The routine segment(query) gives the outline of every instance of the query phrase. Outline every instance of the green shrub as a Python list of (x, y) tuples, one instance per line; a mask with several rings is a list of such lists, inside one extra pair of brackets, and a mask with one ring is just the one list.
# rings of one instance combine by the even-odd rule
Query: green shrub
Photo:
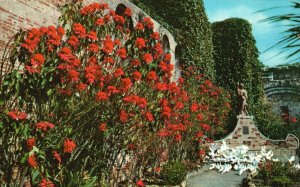
[(183, 181), (185, 176), (187, 172), (187, 168), (186, 165), (179, 161), (171, 161), (162, 167), (162, 169), (161, 176), (163, 180), (164, 180), (167, 185), (176, 185)]
[(279, 177), (275, 177), (272, 182), (272, 186), (277, 187), (288, 187), (292, 185), (292, 183), (291, 179), (286, 176), (277, 176)]

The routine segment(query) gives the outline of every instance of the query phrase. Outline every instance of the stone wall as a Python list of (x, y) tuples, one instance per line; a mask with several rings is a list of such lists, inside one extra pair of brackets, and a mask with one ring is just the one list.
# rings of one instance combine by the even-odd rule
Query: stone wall
[(213, 142), (220, 145), (223, 140), (231, 147), (236, 147), (240, 145), (247, 145), (250, 152), (260, 151), (263, 145), (268, 150), (272, 150), (275, 156), (281, 157), (288, 156), (296, 155), (296, 150), (299, 146), (299, 142), (298, 138), (291, 134), (288, 135), (285, 140), (273, 140), (266, 137), (259, 131), (255, 125), (253, 120), (253, 116), (238, 116), (238, 121), (234, 131), (224, 138), (224, 139)]
[[(53, 25), (57, 25), (60, 14), (59, 7), (64, 4), (68, 2), (68, 0), (1, 0), (0, 7), (0, 57), (2, 57), (5, 50), (6, 46), (9, 41), (14, 35), (17, 32), (21, 29), (25, 30), (31, 28), (36, 27)], [(134, 25), (142, 18), (148, 16), (147, 14), (127, 0), (83, 0), (84, 4), (88, 4), (94, 2), (107, 2), (112, 10), (116, 10), (118, 6), (123, 6), (131, 8), (133, 13), (132, 17), (132, 21)], [(173, 35), (167, 30), (154, 20), (154, 30), (159, 32), (164, 41), (164, 48), (171, 53), (172, 56), (171, 63), (178, 67), (178, 64), (176, 64), (175, 53), (175, 49), (177, 44), (174, 39)], [(174, 79), (178, 78), (180, 72), (179, 68), (175, 68), (173, 73)]]
[(300, 65), (290, 65), (286, 66), (271, 68), (267, 68), (263, 69), (263, 73), (264, 87), (265, 94), (268, 100), (271, 104), (274, 112), (280, 115), (287, 110), (290, 116), (296, 116), (300, 114)]

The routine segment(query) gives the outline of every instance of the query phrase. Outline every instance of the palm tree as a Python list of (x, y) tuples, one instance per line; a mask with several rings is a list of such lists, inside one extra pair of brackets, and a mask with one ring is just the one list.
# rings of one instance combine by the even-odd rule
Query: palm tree
[[(273, 23), (277, 22), (282, 23), (288, 28), (284, 30), (283, 35), (284, 33), (283, 39), (282, 39), (268, 49), (266, 51), (275, 47), (282, 47), (282, 51), (279, 53), (283, 53), (287, 52), (286, 60), (287, 59), (291, 60), (288, 62), (294, 62), (299, 59), (300, 55), (300, 14), (292, 13), (287, 13), (289, 14), (278, 15), (272, 16), (262, 20), (264, 22), (269, 22)], [(299, 0), (296, 0), (299, 2), (290, 2), (293, 4), (287, 7), (292, 8), (299, 12), (300, 10), (300, 4)], [(269, 8), (271, 9), (261, 10), (264, 11), (269, 10), (275, 8)], [(279, 7), (274, 7), (277, 8)]]

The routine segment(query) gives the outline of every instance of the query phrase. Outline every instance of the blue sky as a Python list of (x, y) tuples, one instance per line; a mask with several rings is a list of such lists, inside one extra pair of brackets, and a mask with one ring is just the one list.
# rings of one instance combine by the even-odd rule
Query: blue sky
[[(287, 60), (284, 58), (288, 53), (277, 54), (281, 52), (281, 47), (276, 47), (265, 52), (264, 51), (273, 45), (277, 42), (281, 40), (284, 35), (282, 33), (286, 28), (283, 23), (277, 23), (261, 22), (260, 20), (267, 18), (274, 15), (279, 15), (288, 13), (292, 13), (294, 10), (291, 8), (285, 6), (290, 6), (292, 5), (291, 1), (287, 0), (203, 0), (207, 15), (210, 22), (221, 21), (227, 18), (234, 17), (238, 17), (243, 18), (249, 21), (252, 25), (253, 34), (256, 40), (256, 44), (260, 52), (259, 60), (265, 65), (270, 66), (270, 67), (289, 62), (291, 60)], [(257, 11), (265, 9), (272, 8), (273, 7), (281, 7), (267, 11), (257, 12)]]

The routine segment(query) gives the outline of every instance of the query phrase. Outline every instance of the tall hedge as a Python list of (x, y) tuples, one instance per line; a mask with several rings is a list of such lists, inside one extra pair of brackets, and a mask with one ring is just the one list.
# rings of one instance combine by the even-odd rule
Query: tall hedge
[[(258, 50), (256, 46), (256, 42), (252, 34), (252, 29), (250, 23), (246, 20), (239, 18), (231, 18), (223, 21), (212, 23), (214, 52), (214, 56), (216, 71), (216, 82), (230, 92), (232, 97), (232, 103), (233, 109), (231, 113), (230, 126), (234, 127), (237, 113), (238, 115), (237, 106), (237, 87), (238, 83), (243, 83), (248, 93), (249, 114), (254, 116), (255, 121), (259, 128), (261, 130), (272, 137), (278, 138), (283, 135), (277, 130), (281, 124), (280, 119), (273, 114), (270, 110), (270, 106), (268, 106), (264, 98), (264, 94), (262, 76), (262, 64), (258, 59)], [(278, 126), (276, 131), (273, 126)]]
[(198, 71), (207, 75), (209, 78), (214, 79), (215, 71), (213, 57), (212, 36), (210, 24), (206, 15), (202, 0), (130, 0), (172, 32), (178, 44), (177, 53), (177, 57), (180, 61), (180, 65), (184, 68), (191, 66), (195, 66)]

